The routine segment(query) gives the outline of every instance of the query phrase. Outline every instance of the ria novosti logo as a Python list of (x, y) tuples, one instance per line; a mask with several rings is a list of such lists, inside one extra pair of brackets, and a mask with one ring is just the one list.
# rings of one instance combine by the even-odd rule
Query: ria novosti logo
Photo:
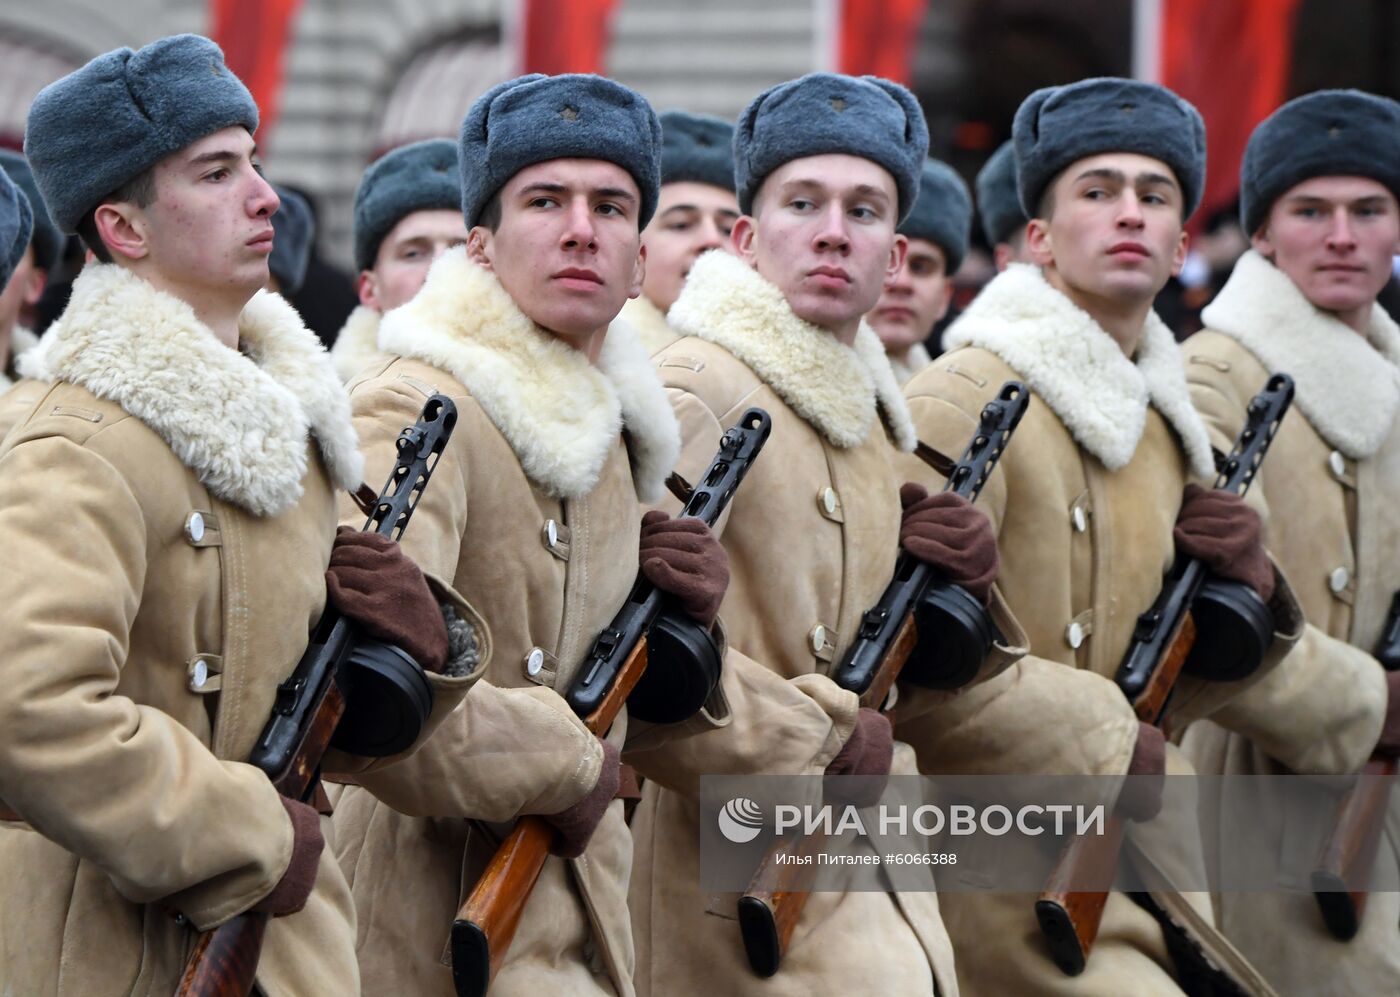
[(752, 841), (762, 831), (764, 824), (763, 812), (759, 805), (752, 800), (744, 797), (736, 797), (728, 802), (720, 811), (717, 819), (719, 828), (724, 837), (731, 842), (740, 844)]

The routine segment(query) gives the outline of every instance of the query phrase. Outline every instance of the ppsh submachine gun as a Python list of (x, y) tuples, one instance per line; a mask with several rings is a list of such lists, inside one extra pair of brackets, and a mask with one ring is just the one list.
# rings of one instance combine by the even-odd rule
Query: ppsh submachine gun
[[(594, 735), (605, 736), (625, 703), (631, 716), (654, 723), (673, 723), (690, 717), (702, 707), (720, 679), (721, 657), (710, 633), (675, 606), (671, 597), (654, 586), (640, 573), (624, 605), (595, 641), (564, 699)], [(547, 859), (554, 836), (553, 828), (540, 816), (524, 816), (502, 842), (457, 915), (451, 930), (451, 952), (454, 986), (461, 997), (483, 996), (504, 960), (524, 908)], [(722, 437), (719, 448), (703, 479), (694, 487), (680, 515), (699, 519), (714, 527), (771, 433), (771, 419), (763, 409), (751, 408)]]
[[(860, 696), (860, 706), (886, 711), (892, 705), (890, 693), (898, 680), (924, 688), (948, 690), (962, 687), (974, 679), (993, 646), (997, 631), (986, 609), (965, 590), (941, 577), (937, 569), (907, 553), (900, 553), (892, 579), (876, 604), (864, 613), (856, 637), (831, 675), (837, 685)], [(750, 966), (758, 976), (769, 977), (777, 973), (809, 893), (812, 865), (788, 860), (792, 852), (814, 853), (822, 847), (823, 836), (815, 833), (793, 842), (780, 842), (766, 856), (737, 905), (740, 929)], [(976, 432), (960, 459), (949, 469), (944, 488), (975, 502), (1026, 410), (1031, 394), (1023, 383), (1009, 380), (983, 409)]]
[[(1244, 679), (1260, 666), (1274, 630), (1272, 612), (1255, 591), (1245, 584), (1211, 576), (1199, 560), (1179, 555), (1153, 605), (1140, 616), (1115, 680), (1143, 723), (1160, 725), (1173, 687), (1182, 672), (1215, 682)], [(1097, 935), (1109, 891), (1076, 889), (1080, 884), (1105, 882), (1117, 866), (1125, 831), (1124, 818), (1110, 815), (1101, 836), (1077, 836), (1064, 848), (1035, 906), (1035, 914), (1054, 961), (1067, 976), (1083, 972)], [(1293, 380), (1285, 374), (1275, 374), (1249, 404), (1246, 423), (1231, 452), (1220, 464), (1215, 487), (1243, 497), (1254, 479), (1293, 397)]]
[[(310, 803), (319, 785), (321, 760), (330, 748), (365, 757), (387, 757), (408, 749), (420, 736), (432, 709), (433, 693), (420, 665), (399, 647), (360, 636), (355, 623), (329, 605), (315, 628), (310, 642), (292, 674), (279, 685), (271, 714), (248, 761), (264, 771), (282, 796)], [(455, 427), (458, 413), (453, 402), (441, 394), (428, 399), (416, 424), (403, 430), (396, 441), (397, 461), (377, 499), (366, 486), (356, 498), (369, 515), (364, 528), (399, 541)], [(245, 997), (253, 990), (268, 914), (248, 911), (199, 936), (178, 986), (177, 997)]]

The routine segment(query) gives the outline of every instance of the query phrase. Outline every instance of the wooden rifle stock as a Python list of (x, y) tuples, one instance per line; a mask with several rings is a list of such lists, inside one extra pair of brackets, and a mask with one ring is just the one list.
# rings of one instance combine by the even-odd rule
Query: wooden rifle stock
[[(279, 686), (277, 702), (254, 750), (251, 762), (264, 770), (281, 795), (309, 804), (319, 783), (320, 764), (348, 707), (337, 676), (354, 649), (356, 634), (352, 624), (329, 606), (317, 627), (316, 636), (290, 677)], [(404, 430), (396, 444), (400, 455), (393, 471), (369, 514), (365, 528), (399, 539), (456, 424), (455, 403), (438, 394), (428, 400), (418, 423)], [(269, 915), (247, 910), (197, 938), (177, 988), (176, 997), (247, 997), (252, 991)]]
[[(890, 712), (890, 693), (921, 640), (915, 615), (930, 588), (941, 583), (932, 568), (904, 553), (880, 601), (865, 613), (856, 639), (831, 675), (839, 687), (859, 694), (862, 707)], [(827, 836), (817, 833), (793, 842), (778, 841), (765, 857), (738, 903), (740, 930), (750, 966), (756, 974), (767, 979), (777, 972), (810, 893), (813, 867), (786, 861), (791, 852), (814, 856), (821, 851)], [(975, 502), (1029, 404), (1029, 391), (1022, 382), (1007, 381), (981, 414), (978, 428), (961, 457), (949, 470), (944, 488)], [(964, 593), (957, 593), (967, 605), (974, 601)], [(956, 688), (964, 679), (945, 684)]]
[[(483, 997), (504, 961), (530, 895), (549, 856), (555, 832), (541, 816), (523, 816), (498, 849), (456, 915), (451, 932), (451, 951), (454, 987), (461, 997)], [(605, 736), (648, 666), (647, 633), (662, 612), (664, 596), (640, 574), (627, 603), (595, 642), (566, 698), (593, 735)], [(771, 418), (761, 409), (753, 408), (744, 413), (737, 424), (726, 432), (709, 471), (692, 492), (681, 515), (699, 518), (712, 527), (718, 520), (771, 432)]]
[[(1095, 941), (1124, 836), (1124, 821), (1115, 816), (1107, 822), (1103, 836), (1075, 838), (1064, 848), (1035, 905), (1036, 917), (1054, 962), (1067, 976), (1083, 973)], [(1195, 642), (1196, 632), (1190, 609), (1206, 578), (1205, 568), (1198, 560), (1179, 558), (1152, 607), (1139, 617), (1130, 645), (1115, 678), (1141, 722), (1160, 726), (1167, 701)], [(1247, 422), (1225, 462), (1214, 487), (1243, 496), (1253, 480), (1293, 396), (1293, 381), (1286, 375), (1274, 375), (1249, 405)], [(1102, 889), (1083, 890), (1084, 883), (1105, 883)]]
[[(1374, 753), (1363, 769), (1361, 782), (1348, 792), (1336, 811), (1332, 831), (1326, 842), (1311, 878), (1311, 884), (1327, 928), (1339, 940), (1348, 941), (1358, 933), (1369, 891), (1367, 887), (1381, 840), (1393, 779), (1398, 769), (1394, 758)], [(1393, 596), (1385, 627), (1378, 641), (1375, 655), (1387, 672), (1400, 670), (1400, 591)]]

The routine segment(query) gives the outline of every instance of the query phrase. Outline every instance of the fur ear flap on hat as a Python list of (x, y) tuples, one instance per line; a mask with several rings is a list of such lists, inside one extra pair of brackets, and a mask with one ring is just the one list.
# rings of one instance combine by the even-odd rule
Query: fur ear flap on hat
[(26, 127), (25, 152), (51, 217), (61, 231), (72, 235), (83, 216), (105, 197), (167, 156), (223, 128), (240, 125), (252, 134), (258, 126), (258, 109), (245, 85), (226, 67), (221, 49), (207, 37), (185, 34), (160, 39), (138, 50), (123, 48), (108, 52), (41, 90), (31, 106)]
[(1253, 235), (1263, 224), (1274, 201), (1302, 181), (1319, 176), (1361, 176), (1381, 182), (1400, 200), (1400, 102), (1356, 90), (1328, 90), (1311, 93), (1287, 102), (1261, 123), (1250, 136), (1241, 166), (1241, 216), (1246, 234)]
[(733, 124), (718, 117), (693, 114), (679, 110), (669, 110), (659, 115), (662, 132), (661, 163), (661, 183), (698, 182), (734, 191)]
[(29, 164), (21, 154), (10, 150), (0, 149), (0, 167), (26, 196), (33, 214), (33, 229), (30, 240), (34, 250), (35, 264), (43, 270), (50, 270), (57, 261), (63, 247), (64, 237), (50, 218)]
[(1014, 142), (1006, 140), (983, 166), (976, 179), (976, 196), (983, 232), (989, 246), (1008, 241), (1017, 231), (1025, 226), (1027, 218), (1020, 204), (1017, 188)]
[(461, 205), (468, 228), (477, 224), (485, 204), (518, 172), (537, 163), (564, 158), (596, 159), (613, 163), (630, 174), (638, 186), (641, 199), (638, 227), (645, 228), (655, 210), (660, 182), (661, 126), (650, 104), (641, 94), (611, 79), (591, 74), (527, 75), (501, 83), (486, 92), (472, 105), (463, 123), (458, 144), (462, 173)]
[(1016, 113), (1013, 126), (1020, 203), (1027, 216), (1034, 218), (1045, 190), (1063, 170), (1078, 160), (1105, 153), (1134, 153), (1158, 159), (1172, 169), (1183, 192), (1184, 218), (1194, 213), (1203, 193), (1206, 156), (1206, 139), (1203, 119), (1194, 106), (1161, 85), (1120, 78), (1093, 78), (1062, 86), (1039, 89), (1026, 98)]
[(284, 296), (294, 295), (299, 291), (305, 278), (314, 238), (315, 220), (309, 203), (296, 191), (280, 185), (273, 185), (280, 200), (279, 208), (272, 217), (274, 232), (274, 245), (269, 261), (269, 271), (276, 278)]
[(353, 219), (354, 260), (357, 270), (371, 269), (384, 238), (400, 220), (418, 210), (455, 210), (460, 206), (461, 184), (457, 145), (449, 139), (439, 138), (409, 144), (390, 151), (371, 164), (362, 177), (355, 196)]
[(887, 170), (895, 181), (899, 198), (899, 219), (902, 223), (914, 206), (929, 140), (926, 122), (916, 99), (904, 86), (875, 76), (855, 77), (831, 73), (814, 73), (769, 88), (748, 104), (736, 127), (734, 146), (736, 187), (741, 210), (751, 214), (754, 198), (766, 177), (784, 164), (797, 159), (826, 154), (846, 154), (870, 160)]
[(0, 290), (8, 282), (28, 246), (33, 226), (33, 215), (27, 197), (10, 179), (4, 172), (0, 170)]
[(919, 193), (912, 212), (898, 228), (899, 232), (909, 237), (925, 239), (939, 246), (946, 256), (946, 272), (951, 275), (958, 269), (968, 250), (972, 216), (972, 199), (966, 184), (953, 168), (938, 160), (930, 159), (925, 162), (920, 181)]

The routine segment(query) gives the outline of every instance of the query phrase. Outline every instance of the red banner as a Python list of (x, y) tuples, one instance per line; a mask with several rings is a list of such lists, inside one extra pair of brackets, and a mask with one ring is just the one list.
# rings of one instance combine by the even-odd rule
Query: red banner
[(1165, 0), (1162, 31), (1162, 82), (1198, 107), (1205, 120), (1207, 133), (1208, 169), (1204, 196), (1194, 228), (1233, 199), (1239, 191), (1239, 171), (1245, 146), (1254, 127), (1278, 107), (1286, 97), (1292, 58), (1292, 44), (1298, 0), (1238, 0), (1227, 4), (1214, 0)]
[(291, 34), (291, 23), (301, 4), (301, 0), (210, 0), (211, 27), (210, 36), (223, 49), (227, 65), (248, 87), (259, 109), (260, 121), (259, 134), (264, 137), (269, 134), (279, 111), (285, 56)]
[(908, 85), (912, 78), (913, 57), (928, 0), (842, 0), (839, 25), (838, 71), (853, 75), (875, 75)]
[(521, 32), (522, 48), (520, 66), (523, 73), (543, 73), (551, 75), (566, 73), (605, 73), (611, 20), (617, 0), (523, 0)]

